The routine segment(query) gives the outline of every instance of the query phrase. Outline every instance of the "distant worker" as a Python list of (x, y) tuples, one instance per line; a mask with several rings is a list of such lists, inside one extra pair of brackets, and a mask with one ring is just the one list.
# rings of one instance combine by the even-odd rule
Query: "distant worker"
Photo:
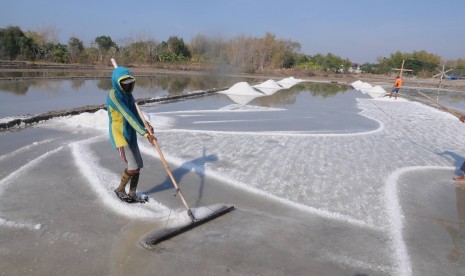
[(398, 75), (396, 78), (395, 83), (392, 90), (391, 91), (389, 99), (390, 98), (391, 98), (394, 92), (396, 93), (395, 95), (395, 99), (397, 99), (397, 96), (400, 89), (402, 85), (402, 80), (400, 76)]
[[(135, 100), (132, 94), (135, 84), (135, 78), (129, 70), (122, 66), (115, 68), (112, 74), (112, 88), (107, 97), (107, 109), (109, 120), (109, 132), (111, 142), (114, 148), (118, 149), (120, 155), (126, 166), (121, 179), (120, 183), (115, 192), (119, 199), (125, 202), (131, 203), (138, 202), (143, 203), (144, 201), (136, 195), (136, 191), (139, 179), (140, 170), (143, 166), (143, 161), (139, 150), (137, 138), (137, 133), (147, 138), (150, 143), (157, 139), (150, 133), (153, 133), (153, 129), (149, 124), (147, 130), (143, 125), (142, 121), (138, 114), (136, 106)], [(130, 181), (129, 193), (126, 192), (126, 186)]]

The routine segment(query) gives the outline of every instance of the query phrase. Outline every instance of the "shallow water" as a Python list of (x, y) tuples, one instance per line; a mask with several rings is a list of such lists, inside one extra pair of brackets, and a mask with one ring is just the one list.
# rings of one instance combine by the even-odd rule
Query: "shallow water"
[(374, 129), (378, 126), (376, 122), (360, 115), (356, 103), (355, 92), (360, 99), (368, 97), (345, 86), (338, 86), (327, 84), (316, 84), (306, 83), (296, 85), (293, 88), (279, 91), (269, 96), (252, 98), (247, 105), (237, 104), (238, 98), (231, 99), (228, 95), (218, 94), (208, 97), (185, 101), (176, 102), (168, 105), (158, 104), (146, 108), (146, 113), (154, 113), (153, 122), (156, 126), (158, 120), (165, 128), (168, 123), (170, 128), (192, 131), (204, 132), (213, 131), (261, 133), (342, 133), (362, 132)]
[[(106, 96), (111, 87), (110, 77), (106, 78), (98, 79), (49, 80), (43, 79), (27, 81), (11, 82), (0, 82), (0, 119), (13, 116), (28, 115), (66, 109), (81, 107), (89, 105), (102, 105), (106, 103)], [(242, 80), (241, 78), (227, 77), (197, 76), (179, 76), (177, 77), (142, 77), (137, 79), (134, 95), (136, 99), (152, 98), (173, 95), (180, 95), (187, 92), (215, 88), (226, 87)], [(252, 79), (248, 81), (258, 81)]]

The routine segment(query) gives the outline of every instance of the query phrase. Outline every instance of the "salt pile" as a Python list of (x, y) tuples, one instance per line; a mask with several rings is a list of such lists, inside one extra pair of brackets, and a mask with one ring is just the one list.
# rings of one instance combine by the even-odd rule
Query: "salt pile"
[(366, 93), (366, 91), (373, 88), (373, 86), (371, 84), (357, 80), (351, 84), (355, 89), (360, 91), (364, 93)]
[(218, 92), (219, 93), (227, 95), (230, 99), (239, 104), (244, 105), (256, 98), (259, 97), (265, 96), (266, 95), (257, 91), (251, 86), (246, 82), (240, 82), (233, 85), (233, 86), (226, 90)]
[[(244, 105), (255, 99), (255, 98), (273, 94), (279, 90), (283, 89), (287, 89), (298, 83), (304, 81), (293, 77), (289, 77), (276, 82), (273, 80), (268, 80), (260, 84), (255, 85), (251, 86), (246, 82), (240, 82), (235, 84), (230, 88), (226, 90), (218, 92), (219, 93), (227, 95), (230, 99), (239, 104)], [(257, 91), (256, 88), (263, 92), (263, 93)]]
[(253, 87), (258, 89), (264, 93), (268, 95), (271, 95), (282, 89), (283, 89), (283, 87), (279, 85), (276, 81), (272, 80), (268, 80), (264, 82), (253, 86)]
[(388, 97), (384, 98), (385, 94), (387, 93), (385, 89), (378, 85), (377, 86), (373, 86), (369, 83), (363, 82), (359, 80), (355, 81), (356, 82), (351, 83), (351, 86), (365, 94), (368, 94), (371, 98), (379, 100), (384, 100), (388, 101), (393, 100), (403, 101), (407, 101), (406, 99), (402, 98), (390, 98)]
[(246, 82), (240, 82), (233, 85), (233, 86), (226, 90), (218, 92), (219, 93), (229, 95), (236, 95), (255, 96), (263, 96), (263, 94), (259, 92), (258, 92), (251, 86)]
[(293, 77), (289, 77), (284, 79), (283, 79), (277, 82), (279, 85), (287, 89), (293, 86), (298, 83), (304, 81), (300, 79), (296, 79)]
[(371, 84), (357, 80), (351, 84), (351, 86), (365, 94), (367, 94), (371, 97), (374, 98), (378, 98), (383, 96), (386, 92), (381, 86), (377, 86), (373, 87)]
[(77, 128), (93, 128), (101, 130), (108, 130), (108, 121), (107, 110), (101, 109), (93, 113), (85, 112), (77, 115), (73, 115), (62, 117), (57, 118), (52, 121), (57, 122), (61, 122), (65, 124), (70, 127)]
[(359, 80), (358, 80), (356, 81), (352, 83), (351, 82), (351, 86), (357, 90), (359, 90), (359, 89), (361, 86), (362, 85), (365, 83)]

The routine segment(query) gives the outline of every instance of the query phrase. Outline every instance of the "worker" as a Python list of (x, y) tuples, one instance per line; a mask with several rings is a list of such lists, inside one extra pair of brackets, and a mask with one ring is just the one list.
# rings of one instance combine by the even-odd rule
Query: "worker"
[(395, 99), (397, 99), (397, 96), (400, 89), (402, 85), (402, 80), (400, 76), (398, 75), (396, 78), (395, 82), (391, 91), (389, 98), (391, 98), (394, 92), (396, 93), (395, 95)]
[[(109, 120), (109, 127), (110, 139), (114, 148), (118, 149), (120, 155), (126, 167), (122, 175), (120, 183), (115, 192), (119, 199), (128, 203), (143, 202), (136, 194), (137, 185), (139, 180), (140, 170), (143, 166), (143, 161), (139, 149), (137, 139), (137, 133), (147, 138), (151, 144), (156, 139), (153, 134), (153, 129), (149, 123), (148, 126), (149, 130), (145, 128), (141, 119), (138, 114), (136, 104), (132, 92), (135, 85), (135, 78), (127, 68), (122, 66), (115, 68), (112, 74), (112, 88), (107, 97), (107, 109)], [(130, 182), (129, 193), (126, 192), (126, 185)]]

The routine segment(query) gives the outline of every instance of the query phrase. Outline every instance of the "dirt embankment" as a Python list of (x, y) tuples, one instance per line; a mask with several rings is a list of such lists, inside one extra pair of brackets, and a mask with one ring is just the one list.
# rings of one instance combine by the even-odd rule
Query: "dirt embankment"
[[(140, 77), (146, 77), (162, 75), (218, 75), (277, 79), (291, 76), (307, 80), (321, 82), (343, 83), (349, 84), (357, 80), (368, 82), (374, 85), (379, 85), (390, 86), (394, 83), (395, 75), (352, 74), (348, 74), (321, 72), (311, 72), (299, 69), (287, 69), (267, 70), (254, 74), (249, 74), (237, 72), (223, 67), (217, 67), (205, 64), (160, 63), (152, 66), (126, 65), (136, 75)], [(106, 78), (111, 75), (113, 68), (110, 63), (106, 66), (102, 65), (58, 64), (18, 61), (8, 61), (0, 60), (0, 81), (16, 81), (32, 79), (40, 79), (44, 78), (53, 79), (94, 78)], [(429, 78), (403, 77), (404, 87), (421, 87), (438, 88), (440, 80), (436, 78)], [(443, 79), (441, 82), (441, 89), (447, 89), (465, 91), (465, 79), (453, 80)]]

